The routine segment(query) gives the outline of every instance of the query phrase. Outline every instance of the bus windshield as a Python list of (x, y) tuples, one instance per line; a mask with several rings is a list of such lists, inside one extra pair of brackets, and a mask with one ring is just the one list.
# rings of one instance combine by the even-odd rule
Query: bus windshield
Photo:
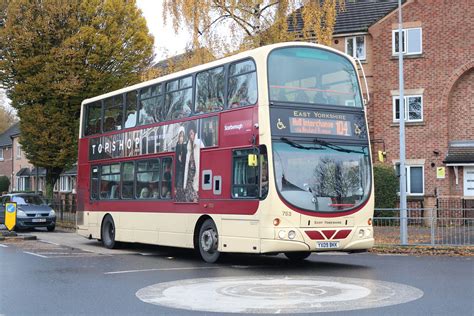
[(327, 105), (355, 107), (362, 108), (361, 96), (359, 92), (357, 73), (352, 63), (346, 58), (341, 55), (323, 49), (303, 47), (290, 47), (286, 48), (276, 49), (270, 53), (268, 60), (268, 69), (270, 101), (277, 102), (304, 103), (304, 104)]
[(323, 142), (299, 143), (284, 138), (280, 141), (274, 141), (273, 147), (276, 183), (280, 194), (288, 203), (305, 210), (319, 212), (337, 212), (351, 209), (357, 207), (367, 200), (370, 192), (370, 161), (368, 145), (335, 145)]

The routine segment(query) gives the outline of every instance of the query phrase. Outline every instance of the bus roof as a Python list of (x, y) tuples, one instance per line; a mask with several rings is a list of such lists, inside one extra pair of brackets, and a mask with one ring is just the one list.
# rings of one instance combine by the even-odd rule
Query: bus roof
[(351, 59), (350, 56), (328, 46), (305, 42), (283, 42), (285, 43), (280, 43), (268, 45), (242, 52), (237, 54), (200, 65), (177, 72), (150, 80), (146, 81), (130, 86), (91, 98), (85, 99), (82, 103), (82, 105), (97, 101), (120, 94), (146, 87), (152, 85), (188, 75), (204, 70), (220, 66), (221, 65), (235, 61), (251, 57), (265, 56), (273, 49), (282, 47), (301, 46), (323, 48), (344, 56), (347, 58)]

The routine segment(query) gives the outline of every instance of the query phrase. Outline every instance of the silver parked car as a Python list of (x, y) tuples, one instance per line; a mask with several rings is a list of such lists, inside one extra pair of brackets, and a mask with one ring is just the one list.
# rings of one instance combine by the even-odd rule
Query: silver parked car
[(8, 194), (1, 197), (0, 214), (0, 223), (4, 224), (5, 210), (5, 204), (11, 202), (17, 203), (17, 219), (15, 229), (21, 229), (41, 227), (46, 227), (48, 231), (54, 231), (56, 223), (56, 216), (55, 212), (45, 201), (40, 195), (31, 193), (11, 193), (13, 194)]

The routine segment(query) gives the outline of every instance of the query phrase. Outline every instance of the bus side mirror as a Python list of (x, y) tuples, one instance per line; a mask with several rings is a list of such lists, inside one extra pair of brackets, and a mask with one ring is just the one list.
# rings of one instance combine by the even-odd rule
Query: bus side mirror
[(248, 157), (248, 166), (252, 167), (256, 167), (258, 165), (258, 161), (257, 156), (256, 154), (249, 154)]

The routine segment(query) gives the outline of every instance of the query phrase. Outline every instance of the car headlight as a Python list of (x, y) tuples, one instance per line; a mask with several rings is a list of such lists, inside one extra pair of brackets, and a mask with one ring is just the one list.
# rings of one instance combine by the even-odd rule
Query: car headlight
[(17, 209), (17, 217), (23, 218), (21, 217), (27, 217), (26, 213), (22, 210)]
[(52, 210), (49, 212), (49, 216), (51, 217), (54, 217), (56, 215), (54, 210)]

